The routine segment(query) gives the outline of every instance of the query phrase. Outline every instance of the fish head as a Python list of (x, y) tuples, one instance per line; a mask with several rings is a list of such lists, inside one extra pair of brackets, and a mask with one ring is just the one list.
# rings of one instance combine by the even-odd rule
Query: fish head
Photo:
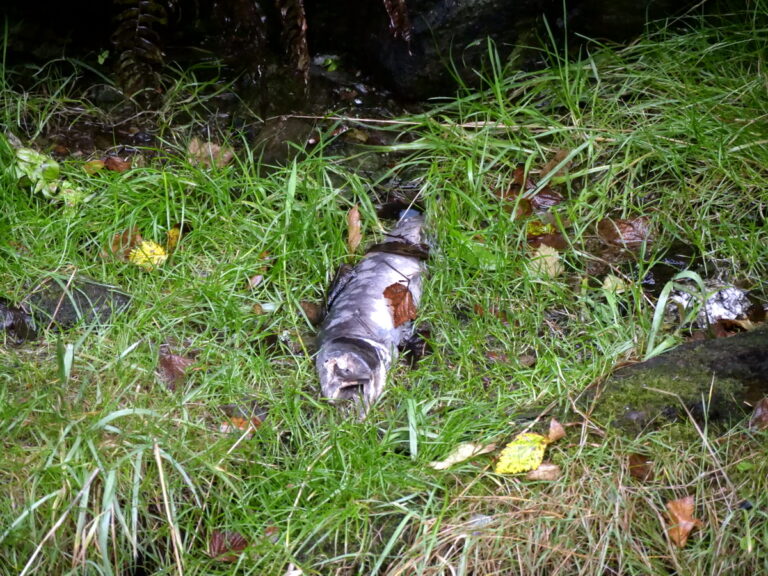
[(372, 405), (382, 393), (386, 377), (387, 363), (377, 348), (364, 340), (349, 338), (337, 338), (323, 345), (318, 354), (316, 361), (323, 395), (331, 401), (350, 400), (362, 402), (363, 412)]

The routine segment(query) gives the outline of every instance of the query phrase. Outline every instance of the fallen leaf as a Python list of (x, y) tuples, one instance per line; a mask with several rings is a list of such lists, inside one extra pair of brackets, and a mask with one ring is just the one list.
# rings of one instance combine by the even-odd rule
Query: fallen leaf
[(144, 241), (136, 226), (125, 229), (123, 232), (113, 235), (108, 250), (111, 255), (123, 261), (128, 261), (130, 253), (135, 247)]
[(604, 279), (602, 285), (602, 289), (607, 292), (611, 292), (617, 294), (625, 292), (628, 288), (627, 283), (623, 279), (618, 277), (613, 274), (608, 274)]
[(128, 260), (132, 263), (147, 271), (152, 271), (164, 264), (168, 257), (168, 255), (164, 248), (155, 242), (148, 240), (144, 240), (129, 252)]
[(547, 211), (551, 208), (560, 204), (564, 201), (563, 195), (548, 186), (541, 189), (540, 191), (530, 198), (531, 205), (533, 210), (538, 213)]
[[(570, 151), (565, 149), (557, 149), (554, 153), (553, 157), (542, 167), (539, 174), (542, 179), (556, 168), (569, 155)], [(554, 173), (553, 176), (562, 176), (567, 174), (570, 162), (567, 162)]]
[(131, 168), (131, 163), (130, 159), (122, 159), (116, 156), (107, 156), (103, 161), (104, 168), (108, 170), (116, 172), (121, 173), (125, 172)]
[(245, 537), (236, 532), (214, 530), (209, 537), (208, 548), (208, 555), (214, 559), (221, 562), (236, 562), (241, 552), (247, 548), (249, 544)]
[(763, 430), (768, 429), (768, 397), (765, 397), (756, 403), (752, 414), (749, 421), (749, 428), (755, 430)]
[(410, 290), (404, 285), (399, 283), (395, 283), (385, 288), (383, 295), (384, 297), (389, 300), (392, 311), (394, 323), (394, 327), (398, 327), (405, 323), (415, 319), (417, 311)]
[(169, 229), (166, 233), (166, 248), (169, 253), (174, 251), (178, 246), (180, 239), (188, 233), (189, 233), (192, 228), (188, 223), (185, 222), (180, 224), (176, 224)]
[(533, 251), (529, 265), (532, 272), (543, 277), (553, 278), (563, 273), (564, 267), (561, 261), (557, 250), (547, 245), (541, 245)]
[(528, 236), (527, 240), (529, 245), (533, 248), (537, 248), (543, 245), (548, 246), (558, 251), (562, 251), (568, 248), (568, 243), (564, 236), (559, 232), (555, 232), (550, 234), (542, 234), (538, 236)]
[(184, 384), (189, 367), (195, 363), (195, 359), (185, 356), (178, 355), (172, 353), (168, 344), (164, 344), (160, 346), (158, 362), (156, 370), (157, 377), (171, 390), (175, 390), (178, 387)]
[(83, 165), (83, 169), (88, 175), (92, 175), (105, 168), (105, 162), (101, 160), (92, 160), (87, 162)]
[(529, 239), (533, 237), (552, 234), (556, 233), (556, 229), (554, 225), (550, 223), (545, 223), (539, 220), (531, 220), (527, 223), (526, 230), (527, 236)]
[(647, 482), (653, 479), (653, 462), (646, 456), (636, 453), (631, 453), (628, 458), (628, 468), (630, 476), (642, 482)]
[(302, 300), (300, 303), (302, 310), (309, 323), (313, 326), (317, 326), (322, 322), (324, 315), (323, 306), (313, 302)]
[(444, 470), (458, 463), (462, 462), (475, 456), (491, 452), (496, 449), (496, 444), (489, 444), (485, 445), (468, 442), (457, 445), (447, 457), (440, 461), (429, 462), (429, 466), (437, 470)]
[(228, 164), (234, 157), (233, 151), (228, 146), (222, 146), (209, 142), (204, 142), (197, 137), (193, 137), (190, 142), (187, 150), (192, 162), (207, 168), (215, 167), (222, 168)]
[(561, 477), (562, 473), (561, 469), (558, 465), (550, 463), (543, 463), (535, 469), (527, 473), (525, 478), (528, 480), (553, 481), (557, 480)]
[(670, 523), (667, 533), (674, 544), (679, 548), (684, 547), (691, 532), (694, 528), (700, 528), (704, 526), (703, 521), (693, 518), (694, 508), (694, 500), (693, 496), (686, 496), (686, 497), (668, 502), (666, 505), (669, 517)]
[(613, 245), (629, 247), (636, 247), (649, 240), (650, 236), (649, 220), (645, 217), (640, 217), (633, 219), (614, 219), (606, 218), (600, 221), (597, 226), (598, 234), (603, 241)]
[(259, 418), (252, 418), (248, 419), (237, 416), (233, 416), (221, 424), (218, 431), (223, 434), (227, 434), (235, 432), (245, 432), (249, 434), (261, 426), (262, 422)]
[(251, 433), (260, 427), (266, 419), (268, 415), (268, 410), (255, 400), (248, 398), (238, 403), (219, 405), (219, 409), (223, 412), (227, 419), (219, 426), (219, 432), (228, 434), (235, 432), (239, 433), (246, 432), (246, 437), (250, 437)]
[(546, 447), (549, 442), (548, 438), (536, 433), (522, 433), (515, 437), (513, 441), (506, 445), (500, 454), (494, 470), (498, 474), (513, 474), (521, 472), (526, 472), (538, 468), (542, 463)]
[(357, 205), (354, 205), (348, 212), (346, 216), (347, 224), (347, 246), (350, 254), (354, 254), (361, 243), (362, 238), (360, 213)]
[(566, 434), (564, 428), (555, 418), (551, 419), (548, 433), (547, 438), (549, 443), (552, 443), (563, 438)]

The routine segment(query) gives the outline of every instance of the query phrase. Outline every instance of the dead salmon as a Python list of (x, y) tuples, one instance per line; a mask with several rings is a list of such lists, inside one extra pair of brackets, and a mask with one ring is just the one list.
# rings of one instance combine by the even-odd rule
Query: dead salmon
[(390, 367), (397, 357), (399, 344), (413, 332), (412, 323), (422, 295), (422, 282), (428, 250), (424, 233), (424, 215), (410, 208), (403, 212), (398, 222), (381, 243), (371, 246), (356, 266), (341, 269), (332, 283), (327, 300), (327, 315), (320, 329), (316, 365), (323, 395), (332, 401), (350, 399), (358, 402), (363, 415), (382, 393)]

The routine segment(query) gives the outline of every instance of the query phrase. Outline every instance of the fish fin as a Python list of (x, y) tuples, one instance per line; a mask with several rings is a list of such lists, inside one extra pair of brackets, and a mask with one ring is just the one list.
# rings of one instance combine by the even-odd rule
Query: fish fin
[(353, 266), (346, 264), (341, 264), (338, 269), (327, 291), (326, 302), (326, 311), (331, 308), (335, 299), (339, 296), (350, 281), (355, 277), (356, 273)]

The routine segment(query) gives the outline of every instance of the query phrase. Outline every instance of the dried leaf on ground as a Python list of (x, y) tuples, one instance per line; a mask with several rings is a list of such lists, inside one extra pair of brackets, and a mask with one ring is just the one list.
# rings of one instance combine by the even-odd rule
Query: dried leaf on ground
[(598, 234), (603, 241), (609, 244), (627, 247), (636, 247), (651, 239), (649, 223), (649, 219), (645, 217), (640, 217), (632, 219), (614, 219), (606, 218), (600, 221), (597, 226)]
[(409, 289), (405, 285), (398, 283), (394, 283), (387, 287), (383, 293), (384, 297), (389, 300), (392, 311), (394, 323), (394, 327), (398, 327), (407, 322), (414, 320), (417, 312), (413, 297)]
[[(120, 233), (113, 235), (108, 250), (108, 254), (113, 256), (123, 261), (128, 261), (131, 251), (144, 241), (136, 226), (125, 229)], [(108, 255), (103, 252), (102, 256)]]
[(219, 432), (227, 434), (235, 432), (239, 434), (245, 432), (247, 438), (254, 431), (260, 427), (266, 419), (268, 415), (268, 410), (258, 402), (249, 398), (245, 398), (242, 402), (222, 405), (219, 408), (227, 418), (219, 427)]
[(653, 462), (647, 456), (636, 453), (631, 453), (628, 458), (628, 468), (630, 476), (642, 482), (647, 482), (653, 480)]
[(300, 305), (305, 316), (312, 326), (317, 326), (322, 322), (324, 315), (324, 310), (322, 305), (311, 301), (301, 300)]
[(532, 272), (543, 277), (554, 278), (563, 273), (564, 267), (561, 261), (557, 250), (547, 245), (541, 245), (533, 251), (529, 265)]
[(551, 419), (548, 433), (547, 438), (549, 443), (555, 442), (561, 439), (566, 435), (565, 430), (563, 426), (557, 420), (553, 418)]
[(104, 159), (103, 164), (105, 169), (112, 171), (120, 173), (126, 172), (127, 170), (131, 169), (131, 159), (123, 159), (119, 157), (115, 156), (109, 156)]
[(362, 241), (361, 220), (359, 209), (357, 205), (354, 205), (348, 212), (346, 216), (347, 226), (347, 246), (350, 254), (354, 254)]
[(568, 247), (568, 243), (564, 236), (559, 232), (555, 232), (550, 234), (543, 234), (536, 236), (531, 236), (529, 235), (527, 239), (529, 246), (535, 249), (543, 245), (550, 247), (558, 251), (565, 251)]
[(233, 151), (227, 146), (222, 146), (209, 142), (204, 142), (197, 137), (193, 137), (189, 143), (187, 151), (191, 161), (195, 164), (208, 168), (214, 167), (222, 168), (228, 164), (234, 157)]
[(531, 433), (522, 433), (515, 437), (513, 441), (507, 444), (500, 454), (498, 462), (496, 463), (495, 470), (496, 474), (513, 474), (521, 472), (526, 472), (538, 468), (542, 463), (546, 447), (549, 442), (549, 439), (539, 434)]
[(208, 555), (215, 560), (222, 562), (236, 562), (241, 552), (247, 548), (249, 544), (245, 537), (236, 532), (214, 530), (209, 537), (208, 546)]
[(602, 285), (602, 289), (607, 292), (611, 292), (617, 294), (619, 294), (628, 291), (628, 286), (625, 280), (613, 274), (608, 274), (604, 279)]
[(462, 462), (475, 456), (491, 452), (496, 449), (496, 444), (489, 444), (485, 445), (469, 442), (458, 445), (451, 451), (447, 457), (440, 461), (429, 462), (429, 466), (437, 470), (444, 470), (458, 463)]
[(166, 248), (169, 253), (174, 251), (176, 249), (181, 238), (191, 231), (191, 226), (185, 222), (184, 223), (176, 224), (169, 229), (166, 233)]
[(193, 358), (172, 353), (169, 345), (163, 343), (160, 348), (158, 363), (156, 370), (157, 377), (171, 390), (174, 390), (185, 383), (188, 370), (195, 362)]
[[(540, 171), (540, 177), (542, 179), (555, 169), (567, 158), (571, 151), (564, 149), (556, 149), (551, 159), (547, 161)], [(568, 173), (568, 170), (570, 162), (566, 162), (552, 176), (562, 176)]]
[(686, 497), (668, 502), (666, 505), (669, 517), (670, 523), (667, 533), (674, 544), (679, 548), (684, 547), (691, 532), (694, 528), (700, 528), (704, 525), (702, 521), (693, 517), (694, 511), (694, 496), (687, 496)]
[(538, 213), (544, 212), (560, 204), (565, 200), (562, 194), (552, 188), (546, 186), (539, 191), (535, 195), (531, 197), (531, 205), (533, 210)]
[(749, 428), (755, 430), (763, 430), (768, 429), (768, 397), (763, 397), (755, 406), (749, 421)]
[(92, 175), (96, 173), (105, 168), (105, 162), (102, 160), (90, 160), (92, 161), (84, 162), (83, 169), (88, 175)]
[(145, 240), (140, 243), (129, 253), (128, 260), (132, 263), (147, 271), (152, 271), (160, 267), (166, 262), (168, 255), (164, 248), (153, 241)]
[(557, 480), (561, 477), (562, 473), (561, 469), (558, 465), (550, 463), (542, 463), (541, 465), (527, 473), (525, 478), (528, 480), (551, 481)]

